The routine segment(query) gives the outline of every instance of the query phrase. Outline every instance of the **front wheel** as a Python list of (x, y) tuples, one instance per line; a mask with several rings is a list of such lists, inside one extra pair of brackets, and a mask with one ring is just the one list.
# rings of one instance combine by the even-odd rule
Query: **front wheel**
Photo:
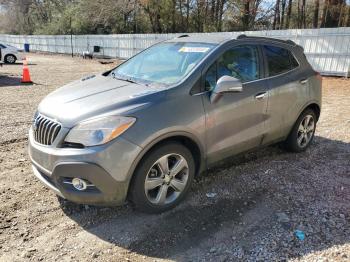
[(143, 158), (135, 172), (134, 175), (130, 190), (131, 200), (139, 210), (149, 213), (160, 213), (175, 207), (185, 196), (189, 189), (193, 179), (195, 171), (195, 164), (191, 153), (184, 145), (177, 143), (169, 143), (160, 146), (151, 151)]
[(313, 139), (316, 127), (317, 118), (315, 113), (312, 109), (307, 109), (300, 115), (286, 141), (285, 140), (285, 145), (288, 150), (294, 152), (301, 152), (305, 150), (311, 143)]

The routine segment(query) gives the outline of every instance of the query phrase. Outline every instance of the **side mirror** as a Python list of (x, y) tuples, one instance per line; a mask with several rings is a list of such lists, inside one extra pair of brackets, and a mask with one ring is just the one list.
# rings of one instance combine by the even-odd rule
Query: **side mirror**
[(242, 83), (239, 79), (229, 76), (226, 75), (219, 78), (214, 89), (213, 90), (210, 96), (210, 100), (212, 104), (218, 101), (221, 96), (225, 93), (230, 92), (242, 92), (243, 88)]

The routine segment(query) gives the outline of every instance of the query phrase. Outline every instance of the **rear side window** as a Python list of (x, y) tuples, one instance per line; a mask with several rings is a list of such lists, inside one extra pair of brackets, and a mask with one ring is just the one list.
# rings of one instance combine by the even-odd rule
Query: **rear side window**
[(264, 48), (265, 55), (267, 59), (268, 66), (269, 72), (269, 76), (273, 76), (281, 74), (289, 71), (299, 66), (298, 62), (296, 60), (290, 51), (286, 49), (279, 47), (273, 46), (269, 46), (265, 45)]

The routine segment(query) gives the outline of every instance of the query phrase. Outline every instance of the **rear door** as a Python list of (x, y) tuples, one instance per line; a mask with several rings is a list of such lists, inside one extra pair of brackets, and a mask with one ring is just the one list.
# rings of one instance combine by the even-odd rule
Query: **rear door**
[(207, 91), (211, 91), (215, 86), (217, 81), (221, 76), (226, 75), (232, 76), (241, 80), (243, 84), (243, 91), (238, 93), (226, 93), (215, 103), (210, 102), (210, 92), (208, 92), (208, 96), (203, 96), (203, 101), (206, 114), (206, 139), (208, 164), (210, 164), (237, 153), (259, 146), (265, 131), (265, 116), (267, 108), (268, 98), (268, 85), (266, 81), (262, 79), (263, 73), (262, 57), (261, 52), (258, 46), (249, 44), (243, 45), (235, 45), (228, 49), (224, 50), (217, 60), (204, 72), (205, 86)]
[(295, 120), (295, 115), (298, 114), (303, 102), (308, 98), (308, 82), (307, 77), (302, 74), (301, 65), (292, 52), (292, 47), (270, 44), (263, 44), (262, 48), (265, 60), (265, 67), (267, 70), (267, 76), (269, 88), (269, 103), (267, 111), (267, 132), (262, 143), (267, 144), (279, 140), (287, 135)]

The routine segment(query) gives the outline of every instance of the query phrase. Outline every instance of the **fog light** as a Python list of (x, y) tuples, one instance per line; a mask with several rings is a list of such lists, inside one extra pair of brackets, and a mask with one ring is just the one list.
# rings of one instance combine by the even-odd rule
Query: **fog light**
[(86, 189), (87, 187), (87, 183), (83, 180), (79, 178), (73, 178), (72, 180), (72, 184), (74, 188), (80, 191), (82, 191)]

